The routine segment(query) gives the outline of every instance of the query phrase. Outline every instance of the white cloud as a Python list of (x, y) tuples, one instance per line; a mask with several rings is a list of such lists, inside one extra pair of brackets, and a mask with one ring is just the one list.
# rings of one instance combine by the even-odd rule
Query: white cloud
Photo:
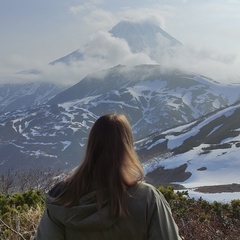
[(69, 9), (70, 13), (74, 14), (74, 15), (86, 13), (90, 11), (98, 9), (98, 5), (104, 2), (100, 0), (90, 0), (88, 1), (84, 1), (83, 3), (72, 6), (69, 7)]
[(223, 83), (232, 83), (239, 82), (240, 78), (240, 72), (239, 68), (240, 62), (240, 57), (237, 55), (214, 51), (209, 49), (198, 49), (192, 46), (184, 46), (177, 51), (173, 56), (169, 55), (165, 55), (163, 59), (159, 63), (168, 67), (179, 68), (187, 71), (191, 71), (206, 76)]
[[(88, 74), (94, 72), (111, 67), (118, 64), (135, 65), (145, 63), (155, 63), (145, 54), (132, 54), (126, 43), (122, 40), (113, 38), (106, 32), (112, 28), (118, 21), (125, 19), (136, 21), (141, 21), (146, 20), (154, 22), (161, 26), (164, 30), (183, 43), (185, 47), (177, 52), (177, 54), (174, 58), (165, 53), (160, 63), (169, 66), (179, 67), (199, 73), (222, 81), (239, 79), (240, 51), (239, 45), (240, 33), (238, 30), (240, 25), (239, 5), (240, 1), (229, 0), (193, 1), (180, 0), (164, 1), (135, 1), (128, 4), (128, 1), (117, 2), (116, 7), (111, 11), (112, 2), (100, 0), (91, 0), (87, 1), (75, 1), (77, 4), (68, 8), (74, 21), (73, 25), (63, 25), (66, 30), (60, 30), (66, 33), (66, 39), (59, 36), (52, 45), (56, 46), (55, 52), (58, 51), (61, 55), (61, 50), (67, 46), (79, 46), (75, 43), (86, 39), (87, 46), (81, 48), (85, 55), (85, 61), (75, 63), (69, 66), (62, 64), (58, 64), (51, 66), (46, 63), (42, 64), (30, 57), (22, 57), (15, 55), (8, 56), (0, 59), (0, 82), (39, 80), (46, 80), (58, 82), (62, 81), (66, 83), (67, 80), (72, 84), (79, 81)], [(13, 73), (26, 69), (39, 69), (42, 73), (38, 75), (19, 76)], [(161, 53), (161, 48), (159, 44), (156, 48), (156, 54)], [(41, 50), (41, 54), (46, 52), (46, 56), (53, 48), (51, 46), (51, 50)], [(78, 38), (72, 45), (74, 37)], [(142, 7), (131, 7), (134, 5)], [(66, 40), (68, 36), (71, 41)], [(89, 34), (94, 34), (89, 38)], [(36, 45), (40, 46), (39, 41)], [(57, 36), (54, 32), (53, 36)], [(105, 32), (99, 32), (101, 30)]]
[(165, 16), (169, 14), (171, 14), (170, 13), (172, 9), (170, 9), (166, 6), (161, 6), (161, 8), (158, 8), (160, 7), (156, 5), (156, 8), (140, 8), (134, 9), (130, 8), (119, 11), (118, 15), (117, 16), (119, 20), (123, 20), (124, 19), (135, 22), (148, 21), (152, 22), (164, 29), (165, 27)]
[(31, 81), (35, 81), (38, 77), (36, 75), (32, 74), (27, 75), (19, 74), (17, 73), (20, 72), (30, 69), (34, 66), (39, 66), (39, 62), (37, 60), (33, 60), (29, 58), (23, 57), (19, 55), (10, 55), (7, 57), (3, 57), (5, 58), (0, 59), (0, 84), (9, 83), (23, 83)]
[(117, 23), (117, 21), (113, 14), (107, 11), (105, 11), (101, 9), (96, 9), (92, 11), (88, 15), (84, 17), (85, 26), (90, 28), (96, 32), (96, 31), (103, 30), (110, 30), (111, 27)]
[(80, 5), (76, 6), (71, 6), (70, 9), (69, 9), (72, 14), (76, 15), (76, 14), (84, 12), (89, 6), (83, 5)]
[(86, 75), (106, 69), (113, 67), (120, 64), (124, 65), (133, 66), (141, 64), (154, 64), (155, 62), (149, 58), (149, 56), (143, 53), (137, 53), (133, 54), (125, 40), (113, 38), (110, 33), (104, 32), (98, 32), (90, 37), (88, 43), (85, 47), (81, 49), (84, 55), (84, 61), (73, 62), (69, 65), (62, 63), (58, 63), (54, 65), (35, 63), (31, 64), (29, 69), (35, 69), (39, 71), (39, 74), (15, 74), (5, 75), (4, 80), (11, 79), (11, 82), (43, 81), (48, 81), (68, 85), (72, 85), (78, 82), (83, 79)]
[(145, 63), (154, 64), (155, 62), (150, 59), (147, 55), (143, 53), (133, 54), (130, 50), (128, 45), (125, 41), (121, 39), (117, 39), (113, 37), (108, 33), (104, 32), (99, 32), (91, 36), (87, 45), (81, 50), (84, 55), (84, 61), (74, 62), (70, 66), (66, 66), (63, 64), (56, 64), (56, 66), (51, 66), (52, 71), (56, 72), (57, 76), (52, 75), (52, 79), (56, 79), (59, 80), (59, 78), (67, 79), (71, 79), (71, 83), (75, 83), (79, 81), (87, 75), (93, 73), (119, 65), (119, 64), (124, 65), (132, 66)]
[(153, 61), (146, 55), (142, 53), (140, 54), (133, 54), (130, 49), (126, 41), (122, 39), (112, 37), (110, 33), (104, 32), (97, 32), (99, 33), (93, 35), (90, 39), (84, 50), (85, 55), (87, 59), (93, 58), (94, 59), (95, 58), (102, 63), (106, 63), (107, 65), (111, 64), (112, 65), (124, 64), (131, 65), (135, 64), (134, 65), (142, 63), (153, 63)]

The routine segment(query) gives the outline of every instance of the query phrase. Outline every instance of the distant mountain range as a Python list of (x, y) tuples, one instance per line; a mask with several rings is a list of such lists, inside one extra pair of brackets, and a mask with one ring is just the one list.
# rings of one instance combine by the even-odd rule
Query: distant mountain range
[[(82, 158), (89, 131), (92, 125), (100, 115), (111, 112), (117, 112), (126, 114), (132, 126), (136, 143), (136, 149), (144, 166), (148, 179), (157, 184), (161, 182), (180, 182), (187, 181), (194, 176), (198, 176), (200, 170), (205, 173), (211, 168), (214, 160), (210, 159), (207, 164), (201, 157), (197, 164), (188, 155), (194, 152), (194, 156), (210, 156), (219, 149), (224, 156), (229, 166), (240, 167), (233, 156), (229, 157), (231, 150), (240, 148), (240, 115), (240, 85), (224, 85), (204, 76), (178, 69), (166, 69), (159, 65), (142, 64), (134, 67), (120, 65), (88, 75), (76, 84), (66, 89), (62, 89), (52, 84), (31, 83), (23, 85), (8, 85), (0, 86), (0, 156), (0, 174), (12, 169), (50, 168), (58, 170), (70, 170), (79, 164)], [(163, 53), (174, 54), (174, 48), (181, 47), (181, 43), (156, 26), (145, 23), (140, 24), (125, 22), (121, 22), (109, 31), (114, 37), (123, 38), (127, 41), (132, 52), (148, 52), (151, 59), (157, 59), (154, 50), (154, 46), (159, 47)], [(61, 62), (67, 65), (74, 61), (84, 61), (84, 54), (77, 50), (72, 53), (49, 64), (55, 64)], [(164, 171), (169, 168), (173, 169), (173, 174), (164, 175)], [(217, 163), (224, 163), (222, 157)], [(198, 171), (190, 163), (194, 163)], [(162, 45), (158, 43), (162, 40)]]
[(5, 112), (12, 111), (18, 109), (30, 107), (36, 107), (43, 104), (47, 102), (53, 97), (65, 89), (64, 87), (59, 86), (52, 83), (42, 82), (29, 82), (31, 83), (17, 84), (0, 84), (0, 112)]
[[(196, 121), (201, 122), (203, 118), (228, 107), (240, 99), (240, 86), (224, 86), (204, 77), (176, 70), (167, 72), (157, 65), (142, 65), (134, 67), (119, 66), (88, 76), (77, 84), (53, 97), (48, 103), (36, 108), (27, 108), (9, 112), (1, 115), (0, 120), (0, 159), (1, 167), (0, 172), (12, 168), (51, 167), (55, 168), (70, 169), (78, 165), (83, 156), (84, 148), (89, 130), (93, 123), (100, 115), (110, 112), (125, 113), (131, 122), (136, 140), (147, 139), (147, 144), (142, 144), (137, 148), (140, 155), (146, 161), (163, 153), (169, 153), (174, 154), (182, 152), (182, 148), (186, 149), (194, 144), (199, 144), (208, 139), (205, 135), (199, 135), (197, 139), (189, 144), (182, 143), (178, 148), (167, 147), (167, 136), (162, 135), (165, 130)], [(229, 130), (226, 137), (231, 137)], [(157, 147), (150, 147), (149, 143)], [(159, 140), (164, 143), (157, 144)]]
[(179, 70), (167, 70), (158, 65), (142, 65), (134, 67), (119, 66), (94, 74), (88, 76), (72, 87), (60, 93), (49, 101), (48, 104), (55, 105), (70, 101), (82, 101), (82, 107), (89, 110), (97, 115), (101, 115), (108, 111), (122, 111), (131, 116), (132, 122), (136, 136), (138, 139), (152, 133), (163, 130), (192, 121), (200, 117), (232, 104), (240, 99), (240, 87), (232, 86), (224, 86), (205, 77), (190, 73), (183, 72)]

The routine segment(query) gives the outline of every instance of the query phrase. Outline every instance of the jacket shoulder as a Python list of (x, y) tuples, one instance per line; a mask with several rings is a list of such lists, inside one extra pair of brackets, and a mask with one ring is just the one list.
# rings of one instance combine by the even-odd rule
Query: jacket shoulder
[(154, 199), (159, 198), (164, 198), (161, 192), (156, 188), (152, 185), (148, 183), (144, 182), (142, 182), (140, 183), (134, 187), (129, 191), (131, 196), (137, 198), (144, 198), (149, 200), (154, 201)]

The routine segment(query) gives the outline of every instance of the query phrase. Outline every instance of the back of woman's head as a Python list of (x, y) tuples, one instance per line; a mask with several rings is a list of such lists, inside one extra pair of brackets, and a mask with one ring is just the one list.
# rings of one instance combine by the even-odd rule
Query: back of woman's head
[[(108, 114), (99, 118), (95, 123), (92, 128), (90, 132), (86, 154), (92, 154), (92, 161), (102, 157), (103, 154), (110, 158), (117, 155), (115, 154), (123, 155), (128, 149), (132, 151), (133, 149), (133, 138), (132, 131), (130, 125), (128, 121), (124, 115)], [(112, 161), (113, 164), (113, 158)]]
[[(141, 167), (139, 166), (139, 162), (136, 154), (134, 150), (133, 140), (133, 136), (131, 128), (127, 118), (123, 115), (112, 114), (108, 114), (99, 118), (95, 123), (92, 128), (90, 133), (85, 157), (84, 161), (89, 171), (94, 171), (94, 176), (99, 178), (100, 182), (106, 184), (110, 183), (104, 178), (108, 178), (112, 183), (113, 179), (112, 178), (125, 181), (126, 184), (131, 184), (131, 181), (135, 182), (140, 173), (137, 171), (141, 171)], [(130, 173), (133, 169), (134, 173)], [(108, 182), (104, 183), (104, 180)]]
[(113, 114), (108, 114), (99, 118), (94, 124), (90, 132), (85, 156), (83, 162), (73, 176), (67, 180), (67, 184), (72, 191), (74, 190), (76, 194), (75, 200), (71, 200), (65, 205), (73, 205), (77, 203), (80, 197), (92, 191), (96, 191), (98, 204), (101, 208), (105, 194), (108, 196), (110, 205), (110, 212), (114, 215), (123, 216), (127, 214), (125, 199), (126, 195), (126, 191), (128, 187), (136, 184), (143, 179), (144, 176), (141, 164), (134, 149), (132, 129), (125, 115)]

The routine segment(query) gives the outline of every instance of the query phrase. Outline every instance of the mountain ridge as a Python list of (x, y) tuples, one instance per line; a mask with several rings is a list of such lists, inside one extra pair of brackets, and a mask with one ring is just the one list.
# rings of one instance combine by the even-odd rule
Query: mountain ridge
[(31, 83), (17, 84), (0, 84), (0, 112), (6, 112), (11, 111), (22, 108), (31, 107), (35, 107), (45, 103), (49, 101), (52, 97), (56, 95), (65, 89), (64, 87), (59, 86), (52, 83), (42, 82), (29, 82)]
[[(5, 113), (0, 116), (0, 157), (1, 171), (11, 168), (16, 167), (48, 166), (54, 168), (70, 169), (78, 165), (83, 155), (88, 133), (92, 125), (100, 115), (110, 112), (116, 112), (126, 114), (131, 123), (136, 141), (143, 139), (147, 136), (154, 139), (156, 148), (151, 149), (146, 145), (143, 152), (140, 147), (138, 152), (146, 161), (152, 157), (168, 155), (171, 149), (166, 148), (167, 144), (166, 139), (161, 140), (161, 134), (163, 137), (165, 131), (184, 124), (191, 124), (201, 118), (221, 109), (227, 108), (232, 103), (239, 99), (239, 89), (231, 86), (226, 87), (201, 76), (177, 72), (173, 73), (169, 72), (162, 74), (162, 67), (155, 65), (141, 65), (136, 67), (119, 66), (101, 73), (95, 73), (93, 77), (99, 76), (108, 88), (104, 90), (104, 85), (100, 81), (102, 89), (97, 89), (95, 83), (91, 81), (91, 76), (79, 82), (80, 90), (85, 94), (78, 98), (74, 97), (68, 101), (59, 101), (42, 105), (37, 108), (27, 108)], [(107, 78), (117, 83), (117, 87), (113, 84), (109, 84)], [(88, 88), (81, 88), (82, 84), (89, 84)], [(156, 141), (163, 141), (165, 145), (159, 145)], [(182, 80), (177, 82), (175, 76)], [(112, 74), (117, 77), (112, 79)]]

